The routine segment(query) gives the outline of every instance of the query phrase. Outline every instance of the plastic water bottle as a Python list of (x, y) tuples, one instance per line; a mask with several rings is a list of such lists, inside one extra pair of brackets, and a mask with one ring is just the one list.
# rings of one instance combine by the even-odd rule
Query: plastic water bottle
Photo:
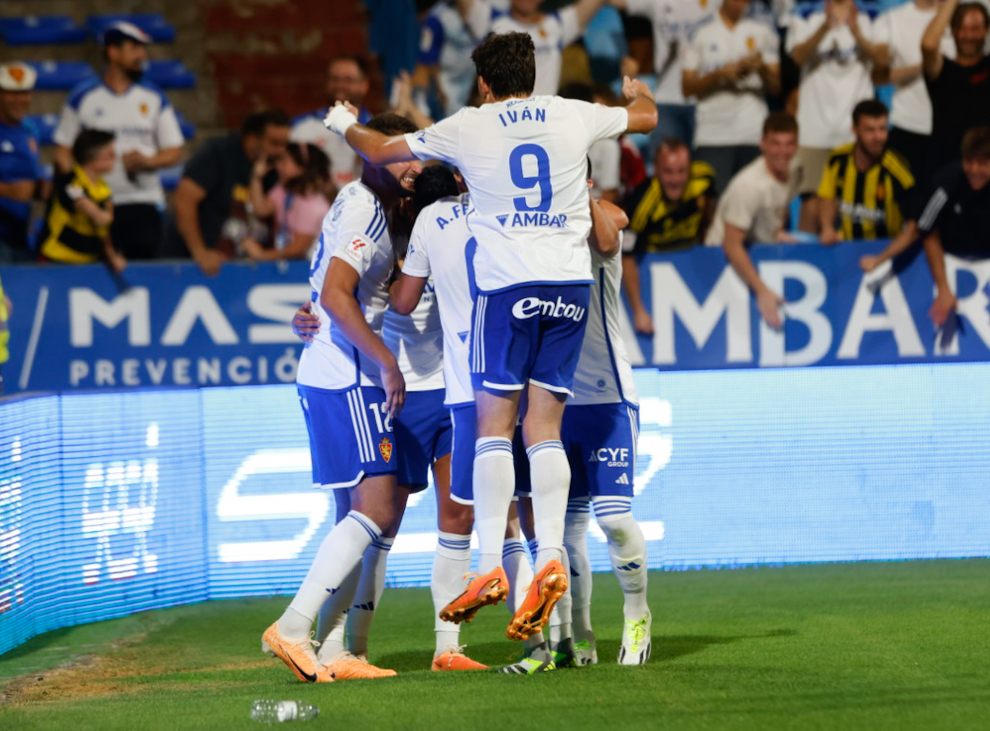
[(312, 705), (298, 701), (257, 700), (253, 704), (251, 714), (252, 719), (263, 722), (270, 723), (297, 720), (309, 720), (319, 715), (319, 709)]

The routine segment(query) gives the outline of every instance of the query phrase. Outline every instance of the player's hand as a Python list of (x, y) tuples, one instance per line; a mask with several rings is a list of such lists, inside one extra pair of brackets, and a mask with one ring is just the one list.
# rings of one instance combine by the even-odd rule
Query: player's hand
[(305, 342), (311, 343), (316, 333), (318, 333), (320, 326), (320, 320), (318, 315), (312, 311), (312, 303), (307, 301), (298, 308), (291, 322), (293, 333)]
[(774, 329), (780, 329), (784, 323), (780, 313), (780, 307), (784, 304), (784, 299), (769, 289), (764, 289), (757, 297), (757, 305), (763, 319)]
[(348, 128), (352, 125), (357, 123), (359, 114), (358, 109), (348, 102), (337, 101), (328, 113), (324, 120), (324, 125), (332, 131), (342, 136), (344, 136)]
[(625, 76), (623, 80), (622, 92), (624, 97), (627, 101), (631, 101), (638, 97), (644, 97), (655, 103), (654, 95), (646, 84), (639, 80)]
[(652, 318), (645, 308), (642, 308), (635, 312), (633, 324), (636, 332), (645, 335), (652, 335), (654, 332), (654, 326)]
[(394, 419), (400, 412), (404, 405), (406, 394), (406, 384), (397, 363), (387, 366), (382, 366), (380, 370), (382, 383), (386, 394), (385, 409), (386, 413)]
[(841, 242), (842, 238), (838, 231), (833, 228), (825, 228), (819, 236), (819, 241), (822, 245), (831, 246)]
[(866, 273), (871, 272), (879, 266), (882, 262), (879, 256), (873, 255), (866, 255), (861, 258), (859, 263), (862, 270)]
[(204, 249), (194, 256), (194, 260), (205, 275), (212, 277), (218, 274), (222, 266), (227, 260), (227, 256), (220, 252), (212, 249)]
[(147, 157), (139, 151), (135, 150), (131, 150), (121, 156), (122, 163), (127, 173), (135, 173), (140, 172), (149, 168)]
[(957, 298), (950, 292), (946, 291), (944, 292), (940, 291), (937, 296), (929, 312), (929, 317), (937, 328), (941, 328), (956, 309), (957, 303)]

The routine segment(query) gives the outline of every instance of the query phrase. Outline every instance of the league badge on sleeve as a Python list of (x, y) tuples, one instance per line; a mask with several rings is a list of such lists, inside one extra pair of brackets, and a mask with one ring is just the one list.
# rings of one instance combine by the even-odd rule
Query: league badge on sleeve
[(368, 243), (359, 237), (354, 239), (346, 246), (346, 253), (354, 260), (358, 262), (363, 261), (365, 254), (368, 249)]

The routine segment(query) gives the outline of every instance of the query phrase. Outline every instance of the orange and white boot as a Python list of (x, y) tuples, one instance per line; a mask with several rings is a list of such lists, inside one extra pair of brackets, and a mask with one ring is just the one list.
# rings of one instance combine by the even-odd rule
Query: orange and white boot
[(438, 655), (432, 660), (431, 671), (453, 671), (476, 670), (487, 669), (488, 666), (473, 660), (465, 655), (462, 646), (451, 645), (444, 652)]
[(551, 560), (538, 572), (528, 589), (526, 596), (514, 615), (507, 628), (506, 635), (508, 639), (520, 641), (525, 640), (542, 629), (549, 622), (553, 608), (569, 586), (566, 573), (560, 561)]
[(316, 656), (314, 649), (318, 644), (310, 637), (297, 642), (287, 638), (279, 631), (278, 622), (274, 622), (263, 634), (262, 641), (262, 651), (268, 653), (282, 660), (299, 679), (305, 682), (332, 682), (336, 679), (334, 673), (321, 665)]
[(485, 606), (497, 604), (505, 600), (508, 596), (509, 582), (502, 566), (498, 566), (486, 575), (474, 576), (463, 593), (446, 605), (439, 615), (440, 619), (457, 624), (464, 622), (470, 622), (479, 609)]

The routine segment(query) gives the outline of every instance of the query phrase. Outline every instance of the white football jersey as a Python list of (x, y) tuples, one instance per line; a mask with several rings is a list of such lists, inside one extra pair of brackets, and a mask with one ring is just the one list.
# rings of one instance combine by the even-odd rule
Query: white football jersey
[(467, 19), (468, 26), (476, 38), (484, 39), (489, 32), (499, 34), (518, 32), (530, 34), (534, 44), (536, 67), (534, 95), (555, 95), (559, 89), (564, 48), (578, 40), (582, 34), (576, 10), (573, 6), (564, 7), (558, 11), (544, 14), (535, 23), (524, 23), (513, 17), (511, 13), (492, 7), (488, 0), (474, 0)]
[(638, 406), (638, 395), (629, 358), (626, 352), (619, 325), (622, 271), (621, 254), (607, 259), (592, 250), (595, 280), (591, 288), (586, 330), (572, 388), (573, 394), (567, 404), (576, 406), (598, 404), (625, 403), (631, 406)]
[(313, 341), (304, 347), (297, 373), (297, 383), (333, 391), (360, 385), (381, 386), (380, 372), (377, 366), (359, 352), (320, 304), (320, 296), (331, 259), (340, 258), (361, 275), (355, 296), (369, 326), (376, 335), (380, 335), (387, 306), (388, 284), (393, 266), (393, 250), (384, 210), (376, 195), (359, 180), (343, 187), (324, 219), (322, 232), (310, 266), (313, 309), (320, 317), (320, 328)]
[(62, 110), (58, 126), (54, 134), (56, 144), (71, 148), (78, 134), (85, 129), (96, 129), (114, 133), (117, 159), (114, 169), (105, 179), (112, 191), (115, 205), (138, 204), (165, 204), (159, 171), (147, 171), (128, 175), (123, 166), (123, 154), (136, 150), (150, 157), (162, 150), (183, 146), (184, 139), (173, 108), (162, 91), (151, 83), (143, 81), (135, 83), (124, 94), (117, 94), (109, 89), (101, 79), (95, 78), (81, 83), (72, 90)]
[(475, 211), (469, 218), (469, 226), (479, 245), (476, 257), (477, 288), (481, 293), (490, 294), (522, 285), (536, 283), (591, 283), (591, 263), (587, 240), (591, 224), (587, 178), (587, 151), (596, 140), (620, 136), (628, 126), (627, 110), (550, 96), (538, 96), (486, 104), (478, 108), (467, 108), (427, 129), (404, 135), (411, 152), (420, 160), (438, 159), (457, 166), (470, 188)]
[(410, 315), (401, 315), (390, 309), (385, 312), (382, 330), (382, 338), (388, 348), (396, 357), (405, 380), (407, 392), (439, 390), (444, 389), (443, 332), (432, 279), (427, 284), (419, 303)]
[(472, 253), (472, 236), (467, 224), (468, 215), (473, 211), (469, 194), (465, 193), (459, 196), (444, 198), (425, 208), (418, 216), (412, 232), (403, 268), (403, 274), (419, 277), (430, 277), (436, 285), (436, 294), (443, 333), (443, 368), (446, 391), (445, 405), (449, 407), (474, 401), (469, 364), (469, 347), (473, 305), (472, 286), (472, 269), (469, 259)]

